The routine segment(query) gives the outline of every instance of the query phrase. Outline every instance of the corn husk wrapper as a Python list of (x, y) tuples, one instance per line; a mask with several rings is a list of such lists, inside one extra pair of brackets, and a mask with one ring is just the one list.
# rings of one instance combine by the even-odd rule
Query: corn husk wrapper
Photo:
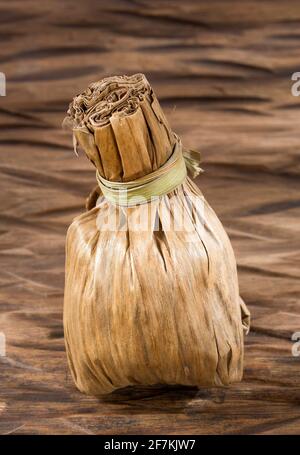
[[(98, 188), (88, 199), (88, 211), (75, 219), (68, 230), (66, 246), (66, 273), (64, 311), (64, 325), (67, 354), (72, 375), (80, 391), (99, 396), (128, 385), (175, 384), (199, 386), (224, 385), (241, 380), (243, 371), (243, 335), (249, 328), (249, 313), (239, 294), (235, 257), (230, 242), (220, 222), (198, 188), (190, 179), (186, 178), (183, 183), (171, 192), (151, 202), (130, 207), (122, 207), (105, 200)], [(176, 139), (145, 76), (139, 73), (133, 76), (111, 77), (91, 85), (84, 93), (75, 97), (70, 106), (65, 123), (70, 125), (74, 132), (74, 147), (81, 146), (102, 177), (113, 182), (130, 182), (159, 169), (171, 155)]]

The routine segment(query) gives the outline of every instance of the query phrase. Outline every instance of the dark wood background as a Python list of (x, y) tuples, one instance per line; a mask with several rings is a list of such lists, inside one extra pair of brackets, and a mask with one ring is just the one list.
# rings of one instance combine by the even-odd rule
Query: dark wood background
[[(300, 191), (299, 125), (300, 99), (291, 95), (291, 73), (300, 70), (300, 2), (295, 0), (245, 1), (95, 1), (11, 1), (0, 1), (0, 70), (7, 76), (7, 97), (0, 97), (0, 177), (1, 222), (0, 227), (0, 331), (6, 334), (8, 357), (0, 357), (0, 433), (38, 434), (231, 433), (300, 433), (300, 357), (293, 357), (291, 335), (300, 329), (299, 299)], [(91, 82), (108, 75), (144, 72), (155, 90), (174, 130), (181, 135), (185, 145), (202, 150), (205, 173), (197, 182), (224, 224), (233, 243), (238, 263), (241, 294), (252, 312), (252, 330), (246, 341), (244, 382), (225, 389), (195, 389), (176, 387), (126, 389), (102, 399), (84, 396), (75, 389), (66, 365), (62, 321), (64, 273), (64, 246), (66, 230), (73, 218), (84, 210), (84, 199), (95, 183), (94, 171), (83, 155), (78, 160), (72, 152), (71, 135), (60, 128), (69, 100)]]

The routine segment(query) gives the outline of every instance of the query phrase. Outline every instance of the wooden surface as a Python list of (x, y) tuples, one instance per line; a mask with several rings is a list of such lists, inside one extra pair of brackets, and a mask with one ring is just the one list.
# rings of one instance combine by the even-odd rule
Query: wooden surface
[[(291, 335), (300, 329), (299, 301), (300, 191), (299, 127), (300, 99), (291, 95), (291, 73), (300, 71), (299, 46), (300, 3), (296, 1), (193, 2), (189, 1), (122, 1), (46, 2), (0, 1), (0, 70), (7, 76), (7, 96), (0, 98), (1, 191), (0, 258), (0, 330), (6, 334), (8, 357), (0, 357), (0, 433), (30, 434), (221, 433), (300, 433), (300, 357), (292, 357)], [(241, 294), (252, 312), (252, 330), (246, 341), (244, 382), (226, 389), (152, 388), (123, 390), (103, 399), (88, 398), (75, 389), (67, 368), (62, 325), (62, 311), (64, 276), (64, 246), (66, 230), (73, 217), (84, 211), (84, 199), (95, 182), (94, 170), (83, 155), (78, 159), (73, 155), (70, 134), (60, 129), (68, 103), (74, 94), (83, 90), (90, 82), (111, 74), (134, 73), (144, 71), (157, 94), (174, 130), (181, 135), (185, 145), (202, 151), (205, 174), (197, 179), (202, 191), (221, 219), (232, 241), (238, 262)]]

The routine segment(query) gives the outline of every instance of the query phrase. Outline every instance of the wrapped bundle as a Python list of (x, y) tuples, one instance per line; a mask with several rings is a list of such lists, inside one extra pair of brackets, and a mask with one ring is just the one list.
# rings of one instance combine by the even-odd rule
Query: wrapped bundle
[(75, 218), (68, 231), (66, 245), (66, 272), (64, 314), (64, 325), (67, 354), (72, 375), (79, 390), (94, 395), (100, 395), (128, 385), (175, 384), (199, 386), (224, 385), (241, 380), (243, 369), (243, 336), (249, 325), (249, 312), (239, 296), (236, 262), (230, 242), (220, 222), (198, 188), (187, 175), (187, 168), (195, 177), (200, 171), (197, 153), (184, 150), (180, 140), (171, 130), (154, 93), (144, 75), (139, 74), (131, 76), (110, 77), (91, 85), (86, 91), (74, 98), (65, 121), (73, 130), (75, 151), (79, 143), (96, 168), (98, 187), (87, 200), (88, 211)]

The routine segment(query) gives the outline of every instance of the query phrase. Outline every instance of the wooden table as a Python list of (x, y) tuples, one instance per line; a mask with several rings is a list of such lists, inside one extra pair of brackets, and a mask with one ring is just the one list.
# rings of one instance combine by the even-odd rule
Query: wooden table
[[(178, 1), (52, 1), (46, 2), (9, 0), (0, 2), (0, 69), (7, 77), (7, 96), (0, 98), (1, 191), (0, 258), (0, 330), (6, 336), (6, 357), (0, 357), (0, 433), (5, 434), (141, 434), (300, 433), (300, 357), (292, 355), (292, 334), (300, 331), (299, 291), (300, 203), (300, 180), (299, 135), (300, 99), (291, 95), (291, 74), (300, 70), (300, 5), (298, 1)], [(73, 154), (70, 134), (60, 127), (70, 99), (93, 81), (108, 75), (144, 72), (157, 93), (174, 130), (181, 135), (185, 145), (202, 150), (205, 173), (197, 182), (225, 226), (234, 246), (238, 263), (241, 294), (252, 312), (252, 329), (246, 341), (244, 382), (225, 389), (195, 389), (180, 387), (165, 387), (126, 389), (102, 399), (84, 396), (75, 389), (66, 365), (62, 320), (64, 274), (64, 246), (66, 230), (73, 218), (84, 210), (84, 199), (95, 182), (94, 170), (83, 155), (77, 159)]]

